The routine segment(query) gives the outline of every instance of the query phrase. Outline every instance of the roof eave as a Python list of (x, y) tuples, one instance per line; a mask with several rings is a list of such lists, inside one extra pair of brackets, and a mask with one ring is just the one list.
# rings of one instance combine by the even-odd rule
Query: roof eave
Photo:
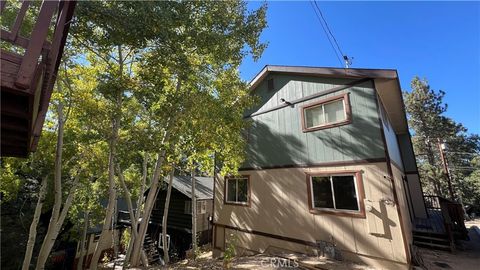
[(370, 69), (344, 68), (322, 67), (294, 66), (266, 65), (251, 81), (249, 85), (250, 90), (252, 90), (258, 86), (269, 73), (279, 73), (312, 76), (324, 77), (347, 78), (370, 78), (374, 79), (378, 78), (387, 79), (398, 79), (397, 70), (393, 69)]

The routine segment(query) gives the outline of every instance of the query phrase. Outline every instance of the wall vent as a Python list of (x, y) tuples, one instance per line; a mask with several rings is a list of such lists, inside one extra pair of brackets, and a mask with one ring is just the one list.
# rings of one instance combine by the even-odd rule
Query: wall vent
[(269, 79), (268, 78), (267, 85), (269, 91), (275, 90), (274, 89), (274, 82), (273, 78)]

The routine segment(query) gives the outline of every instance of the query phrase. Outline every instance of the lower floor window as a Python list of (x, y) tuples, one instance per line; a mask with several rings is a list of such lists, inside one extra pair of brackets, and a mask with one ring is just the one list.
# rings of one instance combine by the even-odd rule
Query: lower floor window
[(239, 177), (235, 178), (227, 178), (226, 181), (226, 202), (230, 203), (243, 204), (248, 204), (249, 196), (248, 197), (249, 187), (249, 178), (247, 177)]
[(357, 187), (354, 175), (329, 175), (323, 176), (311, 176), (311, 184), (312, 208), (343, 210), (359, 211), (359, 204)]

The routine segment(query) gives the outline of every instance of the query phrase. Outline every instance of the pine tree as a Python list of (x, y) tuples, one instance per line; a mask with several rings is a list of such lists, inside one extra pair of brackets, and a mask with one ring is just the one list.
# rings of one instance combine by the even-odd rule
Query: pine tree
[(455, 167), (466, 167), (470, 166), (472, 158), (479, 154), (480, 146), (480, 140), (478, 135), (474, 134), (469, 134), (467, 129), (463, 125), (444, 115), (448, 107), (443, 101), (446, 92), (441, 90), (437, 92), (430, 88), (427, 80), (414, 77), (411, 83), (411, 91), (404, 93), (405, 104), (408, 115), (408, 123), (413, 132), (412, 140), (423, 185), (426, 192), (432, 194), (445, 197), (449, 197), (447, 178), (443, 169), (440, 157), (439, 141), (443, 143), (447, 146), (446, 153), (453, 180), (454, 189), (461, 193), (456, 195), (467, 194), (462, 189), (464, 178), (468, 176), (472, 172), (456, 170)]

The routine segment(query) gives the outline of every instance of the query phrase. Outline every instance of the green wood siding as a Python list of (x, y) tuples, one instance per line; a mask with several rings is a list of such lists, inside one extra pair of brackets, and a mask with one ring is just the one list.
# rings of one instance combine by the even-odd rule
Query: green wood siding
[[(191, 201), (191, 199), (186, 196), (178, 191), (172, 188), (171, 201), (170, 199), (168, 218), (167, 222), (167, 226), (172, 228), (181, 229), (181, 228), (190, 230), (192, 222), (192, 215), (184, 213), (185, 201)], [(162, 189), (158, 194), (150, 220), (153, 223), (160, 225), (162, 224), (163, 215), (166, 198), (166, 190)]]
[[(366, 82), (355, 86), (270, 112), (247, 118), (251, 123), (248, 134), (247, 159), (243, 168), (284, 166), (300, 164), (312, 164), (325, 162), (346, 161), (377, 158), (384, 158), (384, 152), (376, 105), (375, 93), (372, 82)], [(268, 76), (253, 92), (259, 96), (260, 102), (246, 114), (263, 111), (281, 104), (280, 98), (290, 101), (327, 90), (337, 86), (341, 86), (354, 80), (282, 75), (277, 74)], [(340, 94), (349, 93), (352, 116), (352, 123), (338, 127), (303, 133), (301, 123), (301, 107)], [(269, 78), (274, 78), (274, 90), (266, 90), (267, 82)]]

